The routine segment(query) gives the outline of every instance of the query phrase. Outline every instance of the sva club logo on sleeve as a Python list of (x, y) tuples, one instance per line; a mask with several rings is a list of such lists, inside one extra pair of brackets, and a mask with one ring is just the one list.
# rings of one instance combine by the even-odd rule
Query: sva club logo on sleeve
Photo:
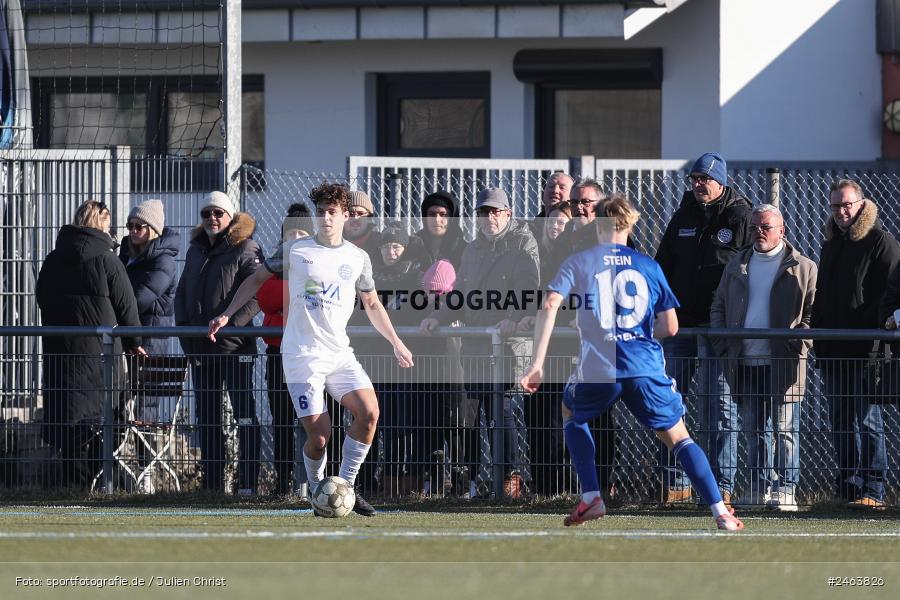
[(717, 231), (717, 237), (718, 241), (724, 244), (730, 243), (733, 239), (733, 233), (730, 229), (724, 228)]

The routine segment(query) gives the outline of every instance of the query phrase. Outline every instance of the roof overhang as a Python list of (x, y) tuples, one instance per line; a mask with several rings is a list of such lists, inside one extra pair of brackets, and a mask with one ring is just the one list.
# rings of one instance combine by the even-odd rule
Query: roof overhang
[[(375, 40), (504, 39), (630, 38), (687, 0), (430, 0), (242, 0), (242, 39), (243, 43)], [(27, 42), (47, 45), (110, 44), (132, 43), (153, 45), (173, 42), (206, 44), (219, 42), (219, 0), (199, 0), (183, 6), (193, 10), (172, 10), (172, 0), (142, 0), (111, 5), (108, 0), (21, 0), (26, 13)]]

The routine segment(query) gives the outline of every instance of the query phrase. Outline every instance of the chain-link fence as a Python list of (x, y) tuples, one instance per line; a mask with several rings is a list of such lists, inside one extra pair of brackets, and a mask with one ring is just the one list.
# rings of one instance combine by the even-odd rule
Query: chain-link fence
[[(418, 161), (416, 168), (398, 159), (384, 159), (386, 167), (376, 168), (352, 163), (348, 174), (323, 174), (299, 172), (265, 171), (245, 166), (243, 170), (244, 208), (256, 216), (263, 241), (277, 242), (286, 208), (293, 202), (308, 202), (308, 193), (323, 181), (340, 182), (367, 192), (376, 210), (374, 218), (380, 228), (387, 219), (404, 221), (412, 231), (422, 228), (420, 204), (427, 194), (440, 190), (451, 191), (460, 201), (460, 216), (467, 239), (474, 237), (474, 203), (479, 191), (490, 186), (503, 188), (509, 196), (515, 218), (531, 219), (540, 211), (543, 186), (555, 171), (580, 168), (579, 161), (521, 161), (526, 164), (516, 169), (502, 161), (453, 161), (454, 167), (435, 161), (435, 166), (429, 166), (429, 159), (405, 159)], [(859, 182), (865, 195), (879, 207), (881, 221), (886, 230), (896, 236), (900, 231), (900, 173), (883, 169), (877, 163), (793, 165), (770, 165), (779, 171), (773, 190), (772, 177), (764, 167), (751, 166), (743, 167), (738, 163), (729, 173), (729, 185), (755, 204), (776, 201), (784, 215), (787, 239), (803, 254), (817, 262), (823, 236), (823, 226), (829, 214), (828, 201), (829, 185), (841, 177)], [(632, 235), (639, 250), (653, 255), (667, 225), (689, 187), (687, 180), (691, 164), (686, 162), (676, 169), (678, 161), (597, 161), (586, 175), (594, 175), (604, 192), (624, 192), (643, 214)]]
[[(236, 356), (160, 356), (149, 359), (114, 355), (112, 342), (101, 356), (46, 355), (18, 357), (43, 363), (47, 377), (42, 387), (13, 390), (27, 400), (32, 419), (7, 422), (0, 461), (3, 485), (41, 490), (67, 486), (73, 491), (106, 490), (136, 493), (197, 491), (270, 494), (298, 492), (306, 478), (300, 449), (304, 442), (276, 359), (259, 363)], [(505, 378), (506, 369), (493, 369), (493, 385), (476, 389), (462, 383), (470, 369), (491, 367), (519, 359), (499, 353), (463, 357), (452, 343), (443, 351), (418, 354), (413, 371), (400, 370), (391, 355), (363, 354), (358, 358), (376, 386), (381, 414), (375, 443), (357, 479), (363, 493), (378, 499), (410, 496), (523, 498), (578, 493), (578, 484), (566, 453), (560, 419), (561, 381), (574, 365), (573, 356), (551, 355), (546, 364), (548, 383), (536, 395), (525, 395)], [(810, 376), (804, 396), (784, 399), (796, 409), (796, 418), (780, 425), (748, 416), (747, 405), (777, 409), (785, 403), (761, 397), (754, 380), (731, 389), (742, 416), (725, 434), (702, 415), (702, 405), (720, 401), (691, 384), (686, 394), (687, 422), (692, 435), (707, 451), (720, 482), (735, 496), (764, 498), (769, 489), (791, 485), (792, 499), (802, 506), (842, 497), (844, 481), (883, 486), (886, 501), (894, 503), (900, 490), (900, 415), (893, 404), (878, 408), (883, 431), (853, 428), (855, 406), (874, 398), (868, 383), (853, 388), (853, 374), (865, 372), (864, 360), (832, 359), (827, 366), (799, 365)], [(671, 486), (667, 477), (668, 461), (651, 431), (639, 423), (624, 405), (618, 403), (611, 412), (590, 423), (596, 437), (596, 458), (602, 486), (616, 500), (629, 503), (654, 503), (664, 500)], [(334, 430), (328, 449), (328, 473), (338, 472), (344, 433), (353, 419), (329, 400)], [(479, 329), (446, 328), (434, 340), (484, 336)], [(68, 419), (67, 402), (76, 397), (84, 404), (80, 419)], [(861, 468), (847, 470), (846, 459), (861, 447)], [(261, 439), (277, 440), (274, 455), (260, 453)], [(372, 333), (360, 328), (353, 330), (354, 343), (370, 338)], [(76, 384), (66, 378), (73, 368), (85, 374)], [(831, 376), (828, 397), (818, 372)], [(731, 456), (721, 453), (731, 436), (735, 445)], [(415, 339), (413, 328), (400, 331), (407, 341)], [(767, 445), (774, 456), (768, 459), (758, 452)], [(777, 445), (786, 436), (792, 440), (784, 450)], [(262, 385), (251, 374), (262, 369)], [(197, 328), (177, 330), (197, 336)], [(684, 365), (698, 357), (683, 356)], [(681, 500), (694, 502), (688, 491)], [(772, 371), (784, 366), (773, 360)], [(574, 330), (562, 335), (574, 339)]]
[[(566, 169), (595, 176), (605, 191), (625, 191), (644, 214), (634, 236), (639, 248), (652, 254), (686, 187), (689, 163), (583, 161), (573, 166), (566, 161), (487, 161), (459, 166), (453, 161), (432, 165), (428, 159), (392, 167), (390, 158), (379, 168), (352, 163), (347, 174), (322, 174), (263, 171), (247, 166), (242, 171), (241, 207), (255, 216), (258, 226), (256, 238), (267, 252), (280, 242), (282, 218), (291, 202), (306, 202), (309, 191), (324, 180), (344, 182), (371, 195), (379, 224), (392, 217), (407, 222), (412, 230), (421, 226), (420, 203), (426, 193), (447, 188), (460, 199), (464, 229), (470, 239), (474, 231), (473, 204), (478, 191), (488, 184), (503, 187), (511, 195), (515, 217), (528, 218), (538, 213), (543, 185), (554, 171)], [(83, 159), (45, 157), (4, 163), (2, 245), (4, 325), (37, 323), (30, 286), (60, 226), (68, 222), (78, 205), (86, 199), (103, 198), (113, 207), (115, 224), (121, 225), (128, 210), (143, 199), (160, 196), (166, 204), (166, 224), (182, 232), (182, 260), (204, 198), (214, 178), (206, 177), (210, 164), (186, 165), (184, 160), (147, 162), (113, 157), (96, 158), (80, 176)], [(828, 216), (827, 201), (828, 185), (839, 176), (859, 181), (866, 195), (880, 207), (883, 225), (891, 234), (900, 231), (900, 209), (894, 199), (900, 185), (900, 177), (873, 164), (849, 165), (781, 165), (775, 193), (785, 217), (788, 239), (802, 252), (816, 261), (822, 239), (822, 225)], [(510, 397), (503, 418), (516, 445), (529, 445), (506, 459), (522, 477), (525, 488), (534, 489), (535, 472), (548, 467), (549, 491), (573, 490), (572, 474), (557, 457), (562, 451), (556, 423), (524, 397)], [(39, 403), (39, 350), (33, 338), (16, 345), (13, 338), (6, 337), (2, 363), (4, 386), (2, 403), (5, 433), (32, 422)], [(825, 403), (807, 402), (800, 416), (806, 433), (803, 463), (831, 470), (830, 417)], [(460, 419), (467, 424), (466, 432), (480, 431), (477, 444), (468, 433), (460, 436), (480, 453), (473, 492), (493, 478), (488, 467), (494, 458), (489, 452), (491, 413), (468, 404)], [(730, 184), (755, 204), (773, 197), (772, 180), (763, 167), (732, 165)], [(646, 433), (628, 425), (628, 417), (615, 414), (616, 434), (623, 444), (605, 454), (616, 457), (626, 448), (647, 445)], [(441, 489), (462, 489), (465, 484), (446, 484), (452, 457), (460, 453), (447, 442), (428, 460), (443, 461)], [(653, 471), (649, 459), (634, 453), (616, 465), (622, 473)], [(627, 497), (646, 498), (649, 489), (625, 482), (651, 480), (622, 475), (618, 486)], [(266, 390), (262, 349), (255, 366), (254, 390)], [(808, 392), (811, 398), (823, 398), (822, 380), (811, 368)], [(267, 433), (262, 436), (262, 456), (273, 457), (275, 440)], [(884, 412), (887, 430), (897, 430), (897, 414), (890, 408)], [(266, 424), (273, 418), (263, 402), (259, 417)], [(896, 461), (896, 444), (887, 443), (892, 467)], [(569, 358), (561, 357), (560, 372), (570, 370)], [(613, 460), (603, 459), (604, 468), (612, 469)], [(166, 176), (153, 178), (140, 175), (152, 172)], [(437, 469), (428, 479), (435, 481), (439, 476)], [(35, 173), (24, 178), (14, 173)]]

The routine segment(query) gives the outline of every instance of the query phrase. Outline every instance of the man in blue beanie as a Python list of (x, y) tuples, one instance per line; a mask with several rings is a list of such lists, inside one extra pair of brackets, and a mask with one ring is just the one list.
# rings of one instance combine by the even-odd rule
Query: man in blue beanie
[[(727, 162), (717, 153), (704, 153), (692, 166), (683, 198), (667, 227), (655, 256), (681, 305), (676, 311), (682, 327), (709, 327), (712, 301), (726, 264), (745, 246), (752, 243), (751, 202), (727, 184)], [(668, 338), (664, 342), (667, 374), (676, 380), (680, 392), (686, 397), (692, 380), (696, 379), (697, 393), (692, 399), (697, 405), (700, 429), (698, 437), (704, 444), (710, 457), (723, 498), (728, 505), (734, 490), (734, 480), (737, 464), (737, 410), (708, 336)], [(665, 505), (690, 500), (690, 484), (683, 472), (676, 470), (668, 453), (661, 447), (661, 463), (664, 467), (661, 485), (661, 499)]]

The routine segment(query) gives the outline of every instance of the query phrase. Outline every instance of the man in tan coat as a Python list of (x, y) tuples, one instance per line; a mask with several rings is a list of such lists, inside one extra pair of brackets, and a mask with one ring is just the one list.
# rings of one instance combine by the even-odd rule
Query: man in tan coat
[[(750, 488), (735, 505), (762, 506), (787, 511), (797, 510), (795, 491), (799, 476), (800, 441), (799, 437), (800, 403), (804, 395), (807, 353), (811, 344), (809, 340), (791, 339), (751, 339), (713, 338), (713, 345), (723, 360), (723, 370), (739, 405), (744, 431), (748, 431), (748, 451), (751, 471)], [(740, 251), (726, 267), (711, 308), (711, 326), (721, 328), (809, 328), (817, 276), (817, 266), (783, 239), (785, 230), (782, 215), (776, 206), (764, 204), (753, 208), (751, 223), (753, 245)]]

